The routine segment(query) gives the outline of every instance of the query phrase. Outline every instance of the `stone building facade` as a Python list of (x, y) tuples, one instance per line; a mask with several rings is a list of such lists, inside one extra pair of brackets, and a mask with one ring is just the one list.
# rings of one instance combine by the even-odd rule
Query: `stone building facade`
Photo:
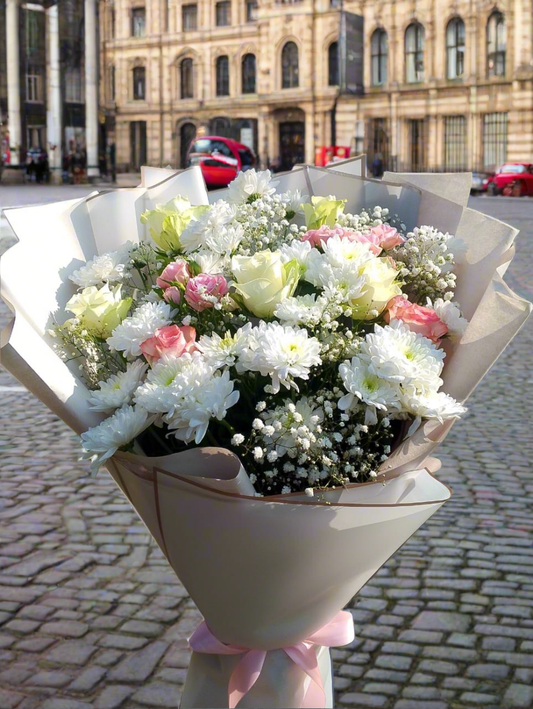
[[(265, 164), (289, 165), (303, 160), (313, 163), (318, 148), (332, 144), (332, 128), (336, 143), (373, 156), (380, 154), (388, 168), (411, 170), (490, 169), (504, 160), (533, 160), (533, 0), (380, 0), (283, 0), (127, 0), (100, 0), (100, 106), (108, 133), (114, 135), (118, 167), (135, 168), (142, 164), (184, 166), (187, 147), (194, 133), (226, 135), (251, 145)], [(342, 10), (364, 17), (364, 95), (339, 94), (337, 44)]]

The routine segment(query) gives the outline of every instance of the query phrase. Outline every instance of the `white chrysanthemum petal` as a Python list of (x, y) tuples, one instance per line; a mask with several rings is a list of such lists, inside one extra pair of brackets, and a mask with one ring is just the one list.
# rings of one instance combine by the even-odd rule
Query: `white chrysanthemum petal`
[(458, 417), (465, 413), (466, 408), (446, 393), (442, 392), (432, 392), (427, 394), (408, 387), (402, 398), (401, 403), (404, 410), (418, 418), (427, 419), (436, 419), (441, 423), (445, 420)]
[(129, 404), (134, 393), (142, 379), (148, 367), (142, 360), (137, 360), (127, 366), (127, 371), (112, 376), (105, 382), (99, 382), (99, 389), (91, 392), (90, 399), (90, 408), (97, 411), (111, 412), (125, 404)]
[(83, 456), (92, 460), (91, 469), (95, 474), (101, 465), (113, 455), (122, 447), (130, 443), (153, 422), (154, 417), (150, 416), (147, 411), (139, 407), (124, 406), (97, 426), (81, 434), (83, 449)]
[(69, 279), (82, 288), (99, 285), (105, 282), (111, 283), (120, 281), (124, 276), (129, 255), (130, 250), (134, 247), (134, 243), (128, 242), (119, 250), (96, 256), (70, 275)]
[(277, 181), (273, 181), (271, 172), (268, 170), (258, 172), (253, 169), (239, 173), (229, 186), (228, 193), (228, 202), (239, 204), (248, 200), (252, 195), (260, 197), (266, 195), (274, 194)]
[[(346, 362), (340, 365), (339, 372), (342, 380), (347, 391), (361, 401), (380, 410), (393, 411), (398, 408), (399, 400), (399, 390), (397, 386), (385, 379), (381, 379), (372, 372), (366, 364), (357, 357), (353, 357), (351, 362)], [(350, 401), (344, 396), (339, 402), (339, 408), (344, 409), (350, 408)]]
[(182, 247), (186, 253), (190, 253), (199, 249), (205, 248), (208, 242), (215, 243), (217, 236), (225, 227), (233, 222), (236, 214), (236, 207), (222, 200), (218, 200), (206, 211), (188, 225), (180, 235), (180, 240)]
[(107, 343), (111, 350), (122, 351), (127, 356), (141, 356), (140, 344), (154, 335), (155, 331), (171, 323), (172, 309), (169, 304), (161, 302), (154, 303), (148, 302), (136, 309), (132, 315), (124, 320), (113, 332)]
[(310, 327), (316, 327), (321, 321), (327, 303), (325, 299), (320, 297), (317, 299), (316, 294), (310, 294), (302, 296), (285, 298), (277, 307), (274, 313), (275, 316), (286, 325), (304, 325)]
[(428, 305), (433, 308), (440, 319), (448, 328), (448, 334), (452, 340), (459, 340), (464, 333), (468, 325), (468, 321), (461, 315), (461, 311), (457, 304), (451, 301), (446, 301), (441, 298), (437, 298), (432, 305), (429, 301)]

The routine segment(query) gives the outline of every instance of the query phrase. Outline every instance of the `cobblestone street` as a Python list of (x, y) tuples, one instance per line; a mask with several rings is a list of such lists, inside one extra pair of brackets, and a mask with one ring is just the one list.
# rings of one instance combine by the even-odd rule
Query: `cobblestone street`
[[(0, 370), (0, 709), (140, 709), (178, 706), (188, 660), (186, 639), (201, 617), (132, 509), (106, 472), (92, 480), (84, 463), (79, 463), (79, 443), (71, 431), (4, 371)], [(334, 650), (336, 707), (403, 709), (533, 708), (533, 469), (533, 322), (532, 318), (470, 400), (468, 416), (455, 426), (439, 453), (443, 466), (438, 476), (455, 491), (453, 497), (387, 564), (352, 602), (357, 637), (350, 647)], [(522, 230), (506, 281), (520, 294), (533, 300), (533, 199), (473, 198), (470, 205), (508, 222)], [(5, 226), (0, 228), (0, 254), (11, 242)], [(73, 197), (58, 189), (42, 200)], [(30, 188), (20, 188), (20, 197), (34, 202)], [(0, 325), (7, 323), (8, 309), (0, 305)]]

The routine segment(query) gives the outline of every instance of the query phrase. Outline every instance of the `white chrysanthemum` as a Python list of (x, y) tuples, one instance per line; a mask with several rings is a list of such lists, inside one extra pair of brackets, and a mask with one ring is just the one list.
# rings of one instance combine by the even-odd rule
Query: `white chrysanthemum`
[(147, 411), (139, 407), (124, 406), (98, 425), (81, 434), (83, 449), (83, 457), (91, 460), (91, 469), (95, 474), (101, 465), (112, 456), (121, 448), (131, 442), (154, 421), (154, 417), (149, 415)]
[(337, 235), (325, 241), (323, 253), (317, 249), (312, 249), (306, 263), (305, 279), (314, 285), (322, 288), (335, 286), (341, 290), (361, 292), (366, 282), (363, 270), (366, 263), (377, 258), (364, 243), (342, 239)]
[(255, 198), (264, 196), (274, 194), (277, 181), (273, 181), (271, 172), (268, 170), (258, 172), (253, 169), (239, 173), (229, 186), (227, 198), (230, 203), (240, 204), (247, 201), (251, 198)]
[(445, 420), (458, 417), (465, 413), (466, 408), (446, 393), (433, 391), (428, 394), (419, 391), (413, 388), (407, 387), (401, 399), (401, 403), (402, 409), (420, 419), (436, 419), (441, 423)]
[(441, 385), (443, 381), (439, 378), (442, 371), (445, 353), (434, 345), (431, 341), (419, 334), (410, 331), (408, 327), (400, 321), (395, 320), (383, 327), (375, 324), (374, 333), (369, 333), (361, 345), (360, 356), (363, 361), (367, 363), (369, 370), (380, 378), (406, 385), (413, 385), (424, 390), (437, 390)]
[(316, 327), (322, 320), (323, 313), (327, 303), (326, 299), (322, 297), (317, 297), (315, 293), (302, 296), (290, 297), (282, 301), (277, 307), (274, 313), (275, 316), (286, 325), (303, 325), (309, 327)]
[(107, 339), (107, 343), (112, 350), (121, 351), (127, 356), (137, 356), (141, 355), (140, 345), (146, 340), (154, 335), (155, 331), (171, 323), (172, 308), (169, 304), (161, 302), (154, 303), (148, 302), (137, 308), (131, 316), (123, 320), (121, 324), (115, 328), (110, 338)]
[(91, 409), (98, 411), (111, 412), (125, 404), (131, 403), (132, 396), (139, 385), (148, 367), (142, 360), (136, 360), (132, 364), (128, 365), (127, 370), (112, 376), (105, 382), (99, 382), (99, 389), (91, 392), (89, 401)]
[(212, 367), (217, 369), (226, 366), (233, 366), (236, 362), (239, 356), (246, 347), (247, 341), (247, 336), (252, 327), (250, 322), (243, 328), (233, 335), (227, 331), (225, 338), (221, 338), (217, 333), (213, 332), (211, 336), (203, 335), (200, 339), (197, 344), (198, 349), (202, 352), (206, 360)]
[(287, 212), (294, 212), (294, 214), (303, 214), (303, 210), (302, 205), (304, 202), (309, 201), (309, 197), (307, 195), (303, 195), (299, 189), (293, 191), (289, 191), (281, 196), (285, 204)]
[(451, 301), (446, 301), (441, 298), (437, 298), (432, 304), (428, 298), (428, 307), (433, 308), (440, 319), (448, 328), (448, 334), (452, 340), (459, 340), (464, 333), (468, 325), (468, 321), (463, 317), (457, 304)]
[(234, 383), (230, 378), (228, 369), (220, 375), (217, 373), (208, 381), (191, 389), (179, 407), (176, 407), (173, 417), (167, 419), (170, 429), (174, 430), (176, 438), (188, 443), (193, 440), (199, 445), (205, 436), (211, 419), (223, 420), (227, 414), (227, 410), (236, 404), (239, 399), (239, 392), (234, 389)]
[(351, 361), (342, 363), (339, 367), (339, 372), (345, 388), (349, 393), (341, 398), (338, 403), (339, 408), (346, 410), (351, 408), (354, 403), (361, 401), (368, 405), (384, 411), (392, 411), (397, 409), (399, 401), (399, 390), (398, 386), (385, 379), (380, 379), (375, 373), (371, 372), (368, 365), (355, 356)]
[(177, 409), (183, 405), (183, 400), (199, 387), (206, 386), (213, 376), (214, 370), (199, 352), (185, 353), (179, 357), (162, 356), (149, 371), (145, 381), (138, 389), (135, 396), (135, 402), (150, 412), (163, 414), (167, 417), (172, 417)]
[(204, 243), (206, 247), (215, 253), (222, 255), (230, 255), (234, 253), (244, 238), (245, 234), (243, 226), (237, 222), (233, 224), (228, 224), (222, 227), (215, 232), (206, 232), (204, 239)]
[(130, 250), (135, 246), (132, 242), (126, 242), (119, 250), (96, 256), (70, 275), (69, 279), (79, 286), (83, 288), (100, 285), (105, 282), (111, 283), (121, 281), (125, 273)]
[(298, 239), (294, 239), (293, 241), (287, 244), (281, 244), (279, 251), (281, 256), (281, 260), (283, 263), (287, 263), (295, 259), (304, 271), (306, 270), (309, 257), (313, 249), (311, 245), (308, 241), (302, 241)]
[(204, 248), (209, 240), (212, 244), (216, 239), (218, 234), (235, 219), (236, 211), (236, 207), (223, 200), (217, 200), (208, 210), (198, 217), (198, 219), (189, 223), (180, 236), (180, 240), (182, 247), (186, 253), (190, 253), (198, 249)]
[(213, 275), (223, 274), (229, 271), (230, 267), (230, 257), (226, 255), (222, 255), (209, 250), (201, 250), (193, 254), (193, 260), (197, 263), (201, 270), (201, 272)]
[(315, 338), (309, 336), (306, 330), (281, 325), (277, 323), (266, 324), (262, 321), (259, 326), (251, 331), (247, 343), (248, 347), (239, 358), (239, 364), (241, 368), (259, 372), (264, 376), (272, 377), (272, 385), (274, 393), (278, 392), (281, 384), (288, 388), (292, 387), (298, 389), (293, 379), (297, 378), (308, 379), (311, 367), (321, 364), (320, 351), (320, 342)]

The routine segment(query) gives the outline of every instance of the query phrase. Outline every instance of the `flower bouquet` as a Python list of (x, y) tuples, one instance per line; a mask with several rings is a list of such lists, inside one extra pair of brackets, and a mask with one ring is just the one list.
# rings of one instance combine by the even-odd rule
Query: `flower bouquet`
[[(329, 647), (353, 640), (351, 616), (340, 610), (397, 549), (449, 498), (450, 491), (433, 477), (430, 454), (465, 410), (464, 401), (529, 315), (530, 305), (509, 291), (501, 278), (512, 256), (513, 228), (466, 208), (469, 185), (462, 176), (387, 175), (381, 183), (356, 174), (361, 163), (349, 161), (329, 169), (302, 167), (273, 179), (269, 172), (242, 172), (228, 189), (207, 195), (198, 167), (178, 173), (146, 169), (140, 188), (96, 195), (81, 200), (6, 212), (19, 241), (3, 258), (2, 294), (17, 316), (2, 337), (2, 364), (78, 432), (94, 473), (104, 464), (145, 523), (205, 618), (190, 640), (193, 653), (182, 700), (182, 707), (333, 707)], [(29, 263), (43, 275), (37, 303), (20, 276)]]

